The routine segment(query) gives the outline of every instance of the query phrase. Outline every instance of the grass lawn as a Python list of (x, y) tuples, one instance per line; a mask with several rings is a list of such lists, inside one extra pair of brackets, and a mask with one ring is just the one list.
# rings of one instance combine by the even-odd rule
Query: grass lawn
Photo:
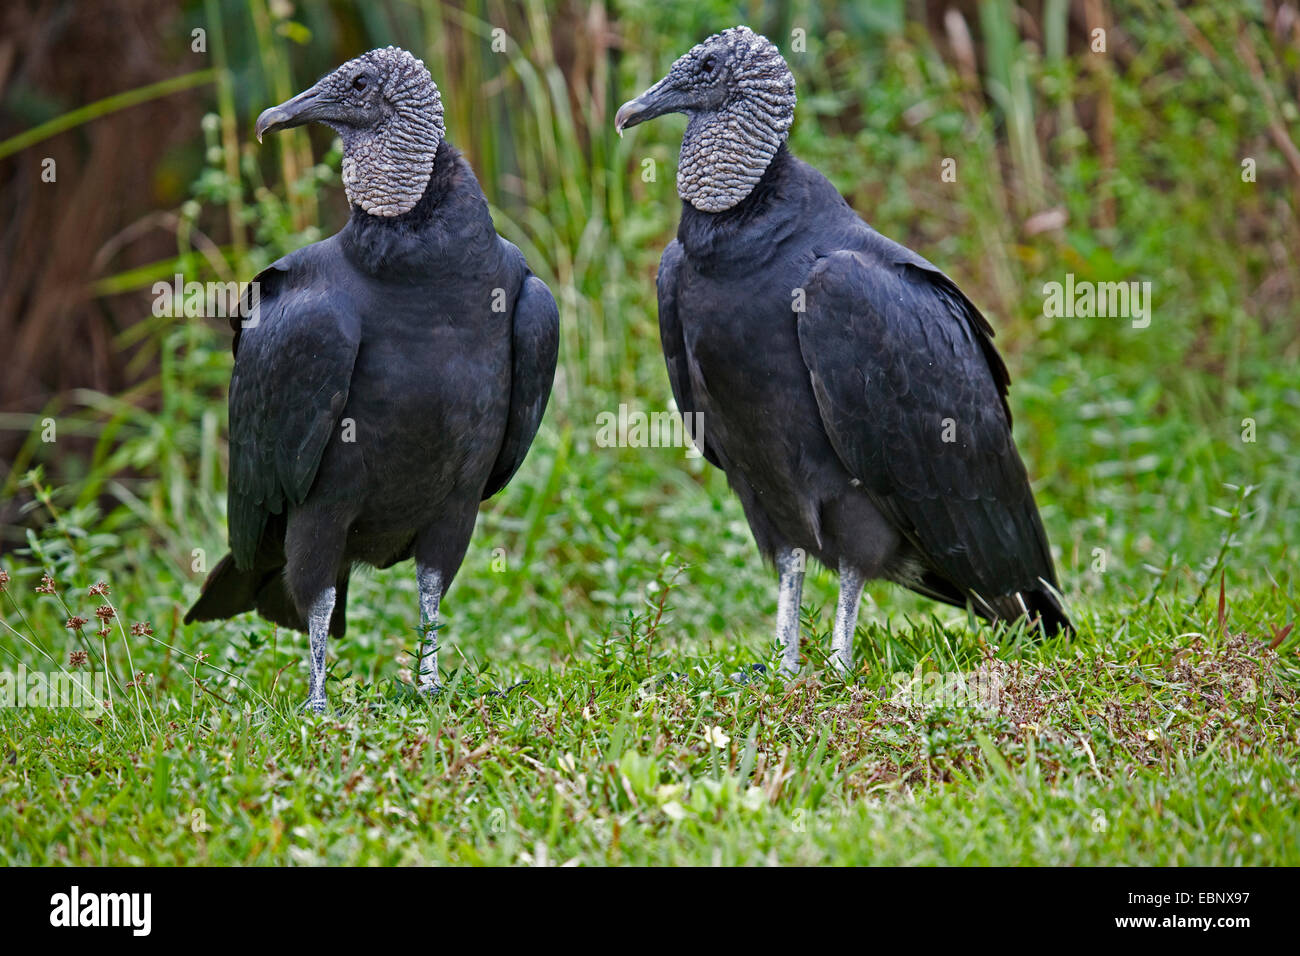
[[(140, 555), (141, 571), (94, 597), (97, 539), (66, 515), (35, 545), (43, 561), (6, 565), (5, 643), (28, 668), (55, 669), (86, 646), (85, 677), (111, 666), (111, 713), (35, 707), (0, 707), (0, 858), (10, 864), (530, 863), (1275, 864), (1300, 861), (1297, 637), (1284, 631), (1293, 600), (1279, 587), (1219, 587), (1234, 565), (1071, 574), (1077, 637), (1040, 642), (1014, 631), (995, 632), (880, 584), (857, 635), (859, 670), (843, 681), (825, 664), (834, 579), (813, 573), (805, 593), (805, 675), (789, 683), (775, 677), (769, 637), (776, 592), (721, 481), (646, 493), (640, 513), (581, 487), (612, 464), (598, 455), (575, 456), (556, 497), (567, 504), (539, 522), (534, 549), (522, 548), (517, 518), (544, 489), (551, 434), (512, 506), (485, 508), (474, 550), (444, 606), (444, 693), (428, 702), (409, 686), (416, 590), (405, 568), (362, 575), (353, 589), (348, 637), (332, 643), (331, 714), (304, 715), (305, 638), (248, 617), (224, 626), (178, 627), (177, 590), (195, 590), (156, 556)], [(624, 449), (623, 482), (665, 464)], [(660, 552), (660, 522), (671, 522), (685, 552)], [(1137, 576), (1147, 584), (1127, 597), (1107, 579)], [(72, 613), (88, 619), (85, 644), (62, 625)], [(107, 638), (93, 636), (104, 605), (116, 609)], [(39, 566), (51, 568), (55, 593), (36, 593)]]

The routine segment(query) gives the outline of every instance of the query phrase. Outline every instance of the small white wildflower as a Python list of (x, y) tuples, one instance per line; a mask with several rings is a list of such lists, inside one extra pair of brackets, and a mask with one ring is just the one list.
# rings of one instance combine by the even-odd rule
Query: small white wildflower
[(671, 801), (662, 807), (664, 814), (674, 821), (680, 821), (686, 816), (686, 812), (683, 806), (677, 801)]
[(666, 805), (670, 803), (676, 803), (678, 798), (684, 794), (685, 788), (681, 783), (674, 784), (662, 784), (656, 788), (655, 794), (656, 802), (662, 805)]

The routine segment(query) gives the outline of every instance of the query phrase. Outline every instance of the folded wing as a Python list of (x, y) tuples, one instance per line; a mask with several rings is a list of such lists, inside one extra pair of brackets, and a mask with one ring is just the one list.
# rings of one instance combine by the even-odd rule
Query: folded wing
[(237, 568), (250, 569), (269, 514), (280, 514), (288, 504), (301, 504), (313, 484), (325, 448), (338, 429), (347, 399), (360, 339), (360, 320), (345, 298), (306, 285), (297, 288), (290, 280), (294, 257), (275, 263), (256, 277), (259, 299), (251, 314), (234, 321), (236, 362), (229, 392), (230, 470), (228, 520), (231, 549)]
[(555, 301), (546, 284), (529, 273), (525, 278), (513, 313), (511, 391), (507, 426), (503, 444), (482, 496), (486, 500), (505, 487), (523, 462), (539, 427), (549, 398), (558, 361), (559, 317)]
[(1052, 591), (1057, 585), (1051, 554), (1025, 470), (1013, 441), (1006, 391), (1010, 378), (991, 341), (992, 331), (985, 319), (946, 276), (920, 257), (874, 234), (861, 251), (837, 251), (818, 259), (806, 281), (806, 310), (797, 317), (800, 347), (809, 371), (824, 426), (840, 459), (874, 502), (912, 544), (930, 570), (971, 599), (975, 609), (988, 618), (1011, 619), (1025, 611), (1040, 615), (1051, 630), (1070, 626)]

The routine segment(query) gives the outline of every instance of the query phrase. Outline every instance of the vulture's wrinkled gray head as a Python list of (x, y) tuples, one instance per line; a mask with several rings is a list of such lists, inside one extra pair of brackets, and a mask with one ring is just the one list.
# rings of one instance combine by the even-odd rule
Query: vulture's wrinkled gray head
[(614, 122), (619, 132), (667, 112), (684, 112), (689, 118), (681, 149), (677, 175), (678, 195), (700, 211), (717, 212), (732, 208), (749, 194), (787, 137), (796, 104), (794, 76), (773, 42), (741, 25), (709, 37), (676, 61), (665, 78), (619, 109)]
[(371, 215), (389, 217), (401, 215), (414, 207), (423, 194), (431, 175), (435, 154), (445, 134), (442, 103), (438, 89), (422, 61), (403, 49), (389, 47), (368, 52), (346, 63), (291, 100), (263, 112), (255, 124), (258, 141), (266, 132), (319, 122), (337, 131), (343, 140), (342, 178), (349, 201)]

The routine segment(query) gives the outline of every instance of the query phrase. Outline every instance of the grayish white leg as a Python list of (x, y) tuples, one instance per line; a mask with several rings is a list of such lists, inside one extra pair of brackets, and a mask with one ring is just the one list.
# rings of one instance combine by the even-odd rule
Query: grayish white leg
[(442, 594), (442, 575), (436, 570), (418, 564), (417, 569), (422, 634), (421, 639), (418, 690), (422, 693), (432, 693), (438, 689), (437, 653), (438, 649), (437, 634), (433, 627), (437, 622), (439, 605)]
[(842, 562), (839, 573), (840, 583), (839, 597), (832, 638), (833, 664), (845, 673), (851, 671), (853, 666), (853, 643), (861, 596), (866, 580), (865, 575), (857, 569)]
[(799, 620), (801, 597), (805, 563), (804, 553), (799, 549), (784, 548), (776, 553), (776, 564), (780, 575), (776, 629), (778, 642), (782, 651), (781, 673), (786, 676), (794, 676), (798, 671), (800, 643)]
[(309, 609), (308, 620), (310, 647), (310, 678), (307, 708), (322, 714), (326, 708), (325, 684), (326, 676), (326, 653), (329, 629), (336, 598), (336, 591), (334, 587), (329, 587), (318, 596)]

